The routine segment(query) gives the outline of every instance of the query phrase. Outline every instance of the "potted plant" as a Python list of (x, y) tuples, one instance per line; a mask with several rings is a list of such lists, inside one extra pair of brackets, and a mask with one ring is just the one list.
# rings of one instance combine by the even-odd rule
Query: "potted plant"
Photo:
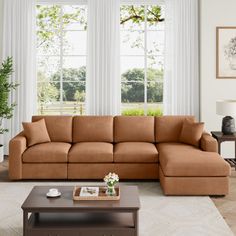
[[(10, 92), (13, 90), (15, 90), (18, 85), (18, 84), (10, 82), (8, 80), (13, 71), (13, 61), (11, 57), (7, 57), (7, 58), (4, 62), (3, 60), (0, 70), (0, 135), (2, 135), (9, 130), (3, 127), (3, 123), (4, 119), (10, 119), (13, 115), (13, 111), (16, 104), (14, 103), (9, 104), (8, 100)], [(0, 143), (0, 162), (2, 162), (4, 158), (3, 148), (3, 144)]]
[(110, 173), (104, 177), (104, 182), (106, 183), (107, 187), (106, 193), (108, 196), (112, 196), (116, 194), (115, 187), (115, 186), (119, 181), (119, 176), (117, 174), (113, 173)]

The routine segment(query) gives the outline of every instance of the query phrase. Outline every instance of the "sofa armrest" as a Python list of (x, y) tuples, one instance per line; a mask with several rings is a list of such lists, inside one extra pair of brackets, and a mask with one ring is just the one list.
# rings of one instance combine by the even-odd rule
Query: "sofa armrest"
[(26, 150), (27, 146), (27, 142), (26, 138), (23, 134), (23, 131), (16, 136), (10, 140), (9, 145), (9, 178), (12, 180), (22, 179), (22, 155), (25, 150)]
[(203, 151), (214, 152), (218, 152), (218, 144), (216, 139), (212, 137), (209, 133), (204, 132), (202, 135), (201, 139), (200, 140), (200, 146)]

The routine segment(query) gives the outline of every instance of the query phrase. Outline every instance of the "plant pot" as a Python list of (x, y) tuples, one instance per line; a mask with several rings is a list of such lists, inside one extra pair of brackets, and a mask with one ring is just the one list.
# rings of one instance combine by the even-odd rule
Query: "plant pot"
[(4, 156), (3, 145), (0, 144), (0, 162), (3, 162), (4, 158)]
[(115, 186), (107, 186), (106, 195), (108, 196), (112, 196), (116, 195)]

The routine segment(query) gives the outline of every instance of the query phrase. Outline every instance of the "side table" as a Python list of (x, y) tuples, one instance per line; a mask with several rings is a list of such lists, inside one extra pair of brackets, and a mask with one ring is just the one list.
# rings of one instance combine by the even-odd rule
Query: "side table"
[(230, 165), (230, 166), (235, 168), (236, 171), (236, 133), (235, 133), (231, 135), (226, 135), (219, 131), (212, 131), (211, 133), (213, 137), (217, 140), (218, 144), (218, 153), (221, 154), (221, 143), (227, 141), (231, 141), (235, 142), (235, 157), (233, 158), (225, 158), (225, 159)]

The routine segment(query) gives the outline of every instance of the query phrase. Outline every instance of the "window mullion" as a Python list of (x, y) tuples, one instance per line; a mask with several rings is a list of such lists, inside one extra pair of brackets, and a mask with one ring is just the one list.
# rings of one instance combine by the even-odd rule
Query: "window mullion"
[(63, 102), (63, 10), (61, 5), (60, 9), (61, 7), (60, 14), (60, 114), (62, 114), (63, 106), (62, 108)]
[(144, 114), (147, 115), (147, 6), (145, 5), (145, 21), (144, 28), (145, 26), (144, 33)]

